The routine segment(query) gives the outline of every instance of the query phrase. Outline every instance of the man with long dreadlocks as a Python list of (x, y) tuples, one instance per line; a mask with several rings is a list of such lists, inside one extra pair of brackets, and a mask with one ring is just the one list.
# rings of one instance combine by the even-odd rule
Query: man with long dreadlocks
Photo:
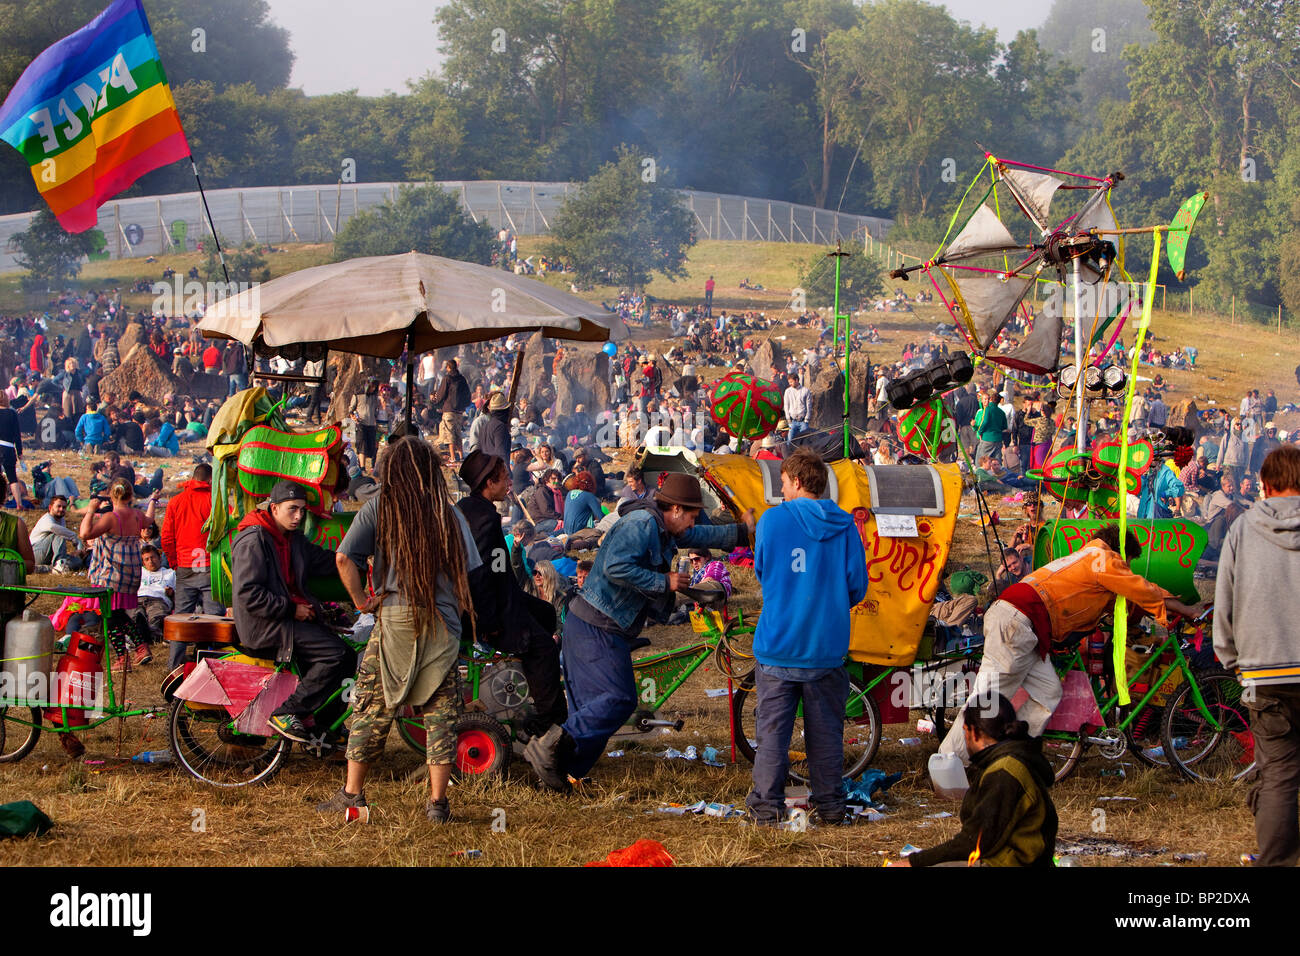
[[(467, 573), (482, 564), (467, 522), (450, 500), (438, 456), (430, 445), (417, 437), (403, 437), (389, 445), (379, 462), (376, 476), (382, 490), (362, 507), (337, 550), (336, 562), (340, 577), (358, 610), (375, 612), (376, 624), (358, 670), (348, 742), (346, 780), (342, 789), (316, 809), (331, 813), (365, 805), (364, 784), (370, 764), (381, 755), (399, 707), (409, 706), (422, 715), (426, 732), (431, 794), (426, 810), (430, 822), (446, 823), (450, 818), (447, 790), (456, 749), (455, 725), (460, 713), (457, 664), (461, 633), (461, 614), (472, 609)], [(366, 594), (362, 568), (372, 558), (373, 595)]]

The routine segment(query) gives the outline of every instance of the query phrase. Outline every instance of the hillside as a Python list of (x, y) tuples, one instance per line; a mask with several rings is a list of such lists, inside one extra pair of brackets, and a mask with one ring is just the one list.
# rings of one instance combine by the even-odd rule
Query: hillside
[[(1169, 288), (1164, 301), (1172, 308), (1154, 312), (1150, 334), (1157, 343), (1170, 347), (1181, 344), (1195, 345), (1200, 353), (1197, 371), (1162, 370), (1171, 384), (1171, 402), (1192, 397), (1201, 405), (1230, 403), (1236, 406), (1246, 388), (1275, 389), (1281, 405), (1300, 398), (1294, 371), (1300, 360), (1300, 330), (1259, 325), (1201, 311), (1189, 315), (1185, 290)], [(702, 302), (704, 281), (712, 274), (716, 279), (715, 309), (750, 309), (790, 316), (790, 290), (798, 285), (800, 270), (824, 247), (798, 244), (704, 240), (691, 250), (687, 277), (676, 281), (655, 279), (646, 290), (654, 298), (688, 304)], [(131, 259), (94, 262), (86, 266), (76, 288), (130, 287), (139, 279), (155, 280), (168, 265), (183, 276), (192, 266), (202, 266), (202, 256), (193, 253), (162, 257), (153, 263)], [(941, 305), (919, 305), (914, 313), (866, 313), (856, 320), (876, 324), (884, 341), (871, 349), (873, 360), (894, 360), (906, 342), (921, 339), (938, 323), (949, 320)], [(267, 257), (273, 277), (328, 261), (333, 253), (330, 245), (292, 245)], [(28, 306), (15, 277), (0, 279), (0, 313), (22, 312)], [(148, 308), (154, 297), (147, 294), (124, 294), (124, 303), (129, 309)], [(522, 239), (521, 257), (544, 252), (545, 238)], [(617, 297), (617, 288), (599, 287), (582, 295), (596, 302)], [(1279, 414), (1278, 426), (1289, 431), (1300, 426), (1300, 413)], [(787, 345), (802, 345), (811, 340), (811, 334), (791, 331)], [(636, 340), (659, 341), (655, 330), (636, 331)], [(745, 278), (768, 291), (757, 292), (739, 288)], [(1122, 337), (1131, 346), (1136, 333), (1131, 322)], [(567, 279), (553, 275), (546, 281), (567, 289)]]

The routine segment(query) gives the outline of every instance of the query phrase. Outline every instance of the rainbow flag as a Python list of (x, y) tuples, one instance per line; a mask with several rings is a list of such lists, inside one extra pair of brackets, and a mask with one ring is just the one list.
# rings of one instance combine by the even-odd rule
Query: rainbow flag
[(83, 232), (95, 226), (99, 206), (149, 172), (189, 155), (189, 150), (141, 0), (115, 0), (106, 10), (84, 27), (45, 50), (26, 69), (0, 109), (0, 138), (20, 151), (29, 163), (37, 188), (62, 226), (69, 232)]

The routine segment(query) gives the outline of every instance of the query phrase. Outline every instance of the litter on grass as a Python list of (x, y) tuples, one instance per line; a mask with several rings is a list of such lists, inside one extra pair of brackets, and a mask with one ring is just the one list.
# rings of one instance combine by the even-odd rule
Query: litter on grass
[(1117, 859), (1137, 859), (1164, 855), (1168, 851), (1167, 847), (1144, 849), (1118, 841), (1097, 837), (1080, 836), (1067, 839), (1057, 838), (1056, 849), (1060, 857), (1077, 856), (1102, 856)]
[(902, 772), (887, 774), (881, 770), (873, 768), (866, 771), (855, 781), (845, 776), (844, 781), (846, 792), (846, 802), (850, 804), (863, 805), (879, 810), (882, 804), (874, 798), (877, 791), (884, 792), (901, 779)]

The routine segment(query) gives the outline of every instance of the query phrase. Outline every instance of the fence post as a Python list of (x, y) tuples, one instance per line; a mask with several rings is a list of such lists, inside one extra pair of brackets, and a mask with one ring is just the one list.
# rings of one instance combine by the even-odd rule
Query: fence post
[(1280, 337), (1282, 325), (1282, 306), (1283, 305), (1279, 304), (1278, 309), (1278, 323), (1277, 332)]
[(1232, 297), (1231, 313), (1230, 324), (1235, 327), (1235, 293)]
[(742, 202), (742, 233), (741, 237), (742, 241), (747, 241), (747, 230), (749, 217), (748, 212), (748, 200), (744, 199)]
[(1189, 288), (1189, 315), (1194, 315), (1194, 290), (1191, 288)]

